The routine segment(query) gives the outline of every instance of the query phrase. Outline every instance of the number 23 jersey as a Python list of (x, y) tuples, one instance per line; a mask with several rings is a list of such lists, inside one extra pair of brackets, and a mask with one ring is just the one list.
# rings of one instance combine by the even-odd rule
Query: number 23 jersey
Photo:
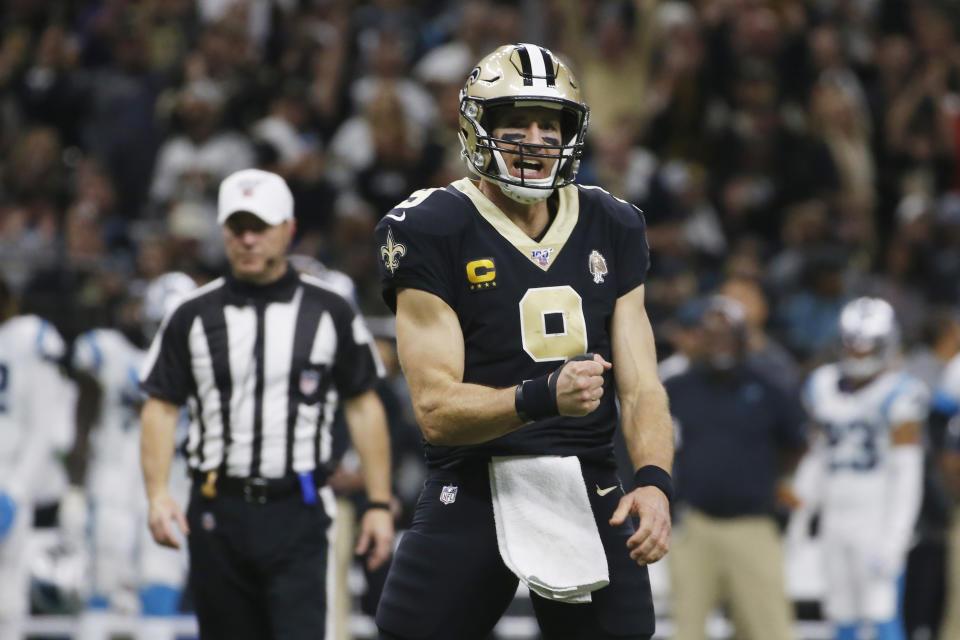
[[(598, 353), (611, 362), (611, 321), (617, 299), (644, 283), (649, 264), (645, 222), (640, 210), (597, 188), (569, 185), (557, 190), (557, 213), (540, 241), (529, 238), (466, 177), (442, 189), (421, 189), (382, 218), (376, 229), (383, 296), (391, 310), (396, 311), (397, 290), (404, 288), (420, 289), (439, 297), (457, 313), (465, 341), (464, 382), (502, 388), (551, 372), (570, 356), (587, 352)], [(599, 409), (581, 418), (557, 416), (532, 423), (504, 436), (478, 445), (451, 447), (425, 445), (428, 465), (446, 467), (470, 457), (536, 454), (577, 455), (598, 459), (610, 458), (616, 418), (613, 382), (617, 364), (605, 375), (604, 392)]]
[(811, 418), (821, 425), (825, 435), (826, 477), (822, 499), (827, 510), (839, 513), (858, 513), (864, 510), (882, 510), (889, 498), (889, 459), (892, 430), (905, 423), (922, 422), (927, 418), (930, 395), (925, 385), (912, 375), (896, 370), (884, 372), (861, 389), (845, 390), (840, 368), (835, 363), (819, 367), (810, 374), (803, 393), (804, 403)]

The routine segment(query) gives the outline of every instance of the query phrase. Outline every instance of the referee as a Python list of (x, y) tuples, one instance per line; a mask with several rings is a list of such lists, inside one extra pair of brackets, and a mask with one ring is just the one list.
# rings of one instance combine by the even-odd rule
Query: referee
[[(282, 177), (251, 168), (231, 174), (220, 186), (217, 210), (231, 272), (192, 293), (165, 318), (141, 369), (142, 387), (149, 396), (142, 410), (141, 458), (149, 506), (149, 528), (158, 544), (179, 547), (177, 528), (187, 536), (195, 603), (201, 639), (291, 640), (333, 638), (333, 619), (326, 601), (332, 591), (334, 494), (325, 484), (331, 465), (331, 422), (341, 399), (354, 445), (361, 458), (370, 507), (362, 518), (356, 549), (373, 569), (387, 560), (393, 541), (388, 433), (383, 408), (373, 388), (382, 371), (371, 334), (348, 302), (316, 280), (289, 267), (285, 256), (295, 230), (292, 195)], [(185, 449), (194, 484), (186, 517), (167, 490), (179, 408), (186, 403), (192, 417)]]

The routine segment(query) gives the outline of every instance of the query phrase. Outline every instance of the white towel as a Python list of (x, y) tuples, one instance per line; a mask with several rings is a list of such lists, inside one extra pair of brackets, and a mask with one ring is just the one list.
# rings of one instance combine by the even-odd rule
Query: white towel
[(490, 463), (490, 480), (499, 551), (507, 567), (534, 592), (547, 599), (575, 603), (591, 602), (591, 592), (610, 584), (606, 558), (589, 501), (578, 458), (574, 456), (511, 456), (507, 457), (493, 457)]

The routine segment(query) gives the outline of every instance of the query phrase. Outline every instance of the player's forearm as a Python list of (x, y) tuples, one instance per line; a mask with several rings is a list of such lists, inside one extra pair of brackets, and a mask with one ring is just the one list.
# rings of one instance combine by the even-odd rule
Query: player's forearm
[(361, 461), (367, 496), (370, 501), (389, 502), (392, 496), (391, 478), (390, 443), (385, 413), (378, 397), (373, 391), (369, 391), (345, 402), (346, 417), (353, 445)]
[(668, 472), (672, 471), (674, 448), (674, 435), (667, 394), (657, 375), (657, 361), (654, 337), (644, 305), (645, 288), (641, 285), (618, 299), (612, 320), (613, 353), (616, 370), (617, 391), (621, 406), (621, 424), (630, 457), (635, 469), (649, 465), (660, 467)]
[(674, 433), (672, 420), (669, 412), (667, 396), (662, 386), (657, 384), (634, 393), (627, 399), (621, 398), (622, 428), (630, 457), (635, 469), (649, 465), (655, 465), (671, 473), (674, 453)]
[(431, 444), (449, 446), (477, 444), (491, 440), (511, 432), (522, 426), (524, 422), (517, 414), (515, 403), (516, 387), (497, 389), (475, 384), (449, 381), (443, 384), (430, 385), (429, 389), (414, 393), (414, 408), (425, 439)]
[(923, 451), (921, 446), (917, 444), (893, 446), (890, 452), (890, 463), (888, 512), (886, 531), (892, 546), (902, 552), (907, 549), (921, 507), (923, 475)]
[(524, 423), (517, 414), (515, 406), (515, 387), (500, 389), (463, 382), (465, 354), (464, 340), (458, 317), (446, 303), (431, 294), (413, 289), (404, 289), (399, 292), (396, 324), (399, 359), (409, 386), (417, 419), (426, 440), (433, 445), (465, 445), (485, 442), (519, 428)]
[(150, 501), (156, 496), (167, 492), (169, 475), (174, 453), (175, 439), (175, 432), (179, 414), (179, 407), (155, 398), (149, 398), (141, 410), (141, 462), (147, 497)]

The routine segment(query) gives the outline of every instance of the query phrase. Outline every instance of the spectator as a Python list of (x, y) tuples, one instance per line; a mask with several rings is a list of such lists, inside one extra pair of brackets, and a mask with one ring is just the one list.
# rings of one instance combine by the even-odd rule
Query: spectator
[(789, 391), (797, 388), (800, 381), (800, 371), (796, 361), (790, 352), (776, 341), (767, 331), (767, 324), (769, 316), (769, 304), (765, 293), (755, 279), (733, 276), (724, 281), (718, 289), (719, 293), (739, 303), (744, 311), (746, 338), (746, 362), (763, 377), (778, 384), (785, 390)]
[(176, 114), (182, 123), (183, 133), (167, 140), (159, 150), (150, 191), (151, 198), (155, 204), (161, 206), (184, 199), (205, 203), (213, 202), (216, 187), (225, 176), (237, 170), (252, 166), (254, 159), (252, 149), (247, 139), (239, 134), (222, 130), (221, 121), (224, 97), (216, 85), (208, 81), (194, 81), (179, 91)]
[(808, 256), (803, 269), (803, 277), (800, 288), (789, 292), (780, 299), (777, 311), (777, 321), (787, 346), (804, 362), (810, 362), (823, 357), (826, 350), (836, 341), (836, 321), (846, 300), (845, 257), (839, 249), (829, 248), (819, 250)]
[[(640, 106), (645, 103), (655, 20), (651, 19), (651, 9), (655, 3), (618, 1), (601, 3), (592, 15), (587, 14), (593, 7), (588, 3), (563, 0), (559, 6), (564, 45), (561, 50), (569, 51), (582, 82), (585, 95), (591, 102), (591, 130), (599, 137), (616, 130), (631, 139), (642, 127)], [(623, 78), (631, 78), (630, 82), (624, 83)]]
[(861, 89), (852, 75), (836, 71), (821, 76), (812, 90), (810, 112), (812, 129), (827, 148), (839, 178), (838, 206), (843, 217), (858, 220), (865, 219), (869, 234), (865, 240), (868, 248), (876, 245), (875, 212), (875, 166), (870, 146), (871, 124)]
[(150, 67), (147, 48), (149, 31), (136, 23), (132, 16), (114, 18), (101, 25), (103, 31), (99, 34), (110, 54), (104, 65), (71, 76), (82, 101), (76, 108), (87, 115), (81, 121), (80, 131), (83, 148), (88, 150), (108, 172), (117, 189), (117, 212), (129, 221), (141, 216), (148, 201), (151, 173), (162, 138), (155, 117), (157, 99), (172, 80), (169, 75)]

